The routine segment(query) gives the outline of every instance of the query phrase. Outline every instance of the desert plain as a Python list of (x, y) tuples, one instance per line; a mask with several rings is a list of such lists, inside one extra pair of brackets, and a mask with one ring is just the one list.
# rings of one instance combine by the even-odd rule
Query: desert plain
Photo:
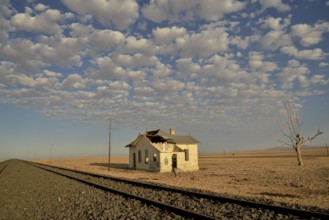
[(84, 158), (72, 158), (45, 160), (37, 160), (37, 162), (63, 167), (113, 176), (146, 181), (187, 188), (206, 190), (229, 196), (235, 196), (247, 199), (261, 199), (274, 201), (275, 204), (286, 203), (293, 205), (314, 206), (324, 209), (329, 210), (329, 156), (326, 147), (309, 147), (302, 150), (304, 162), (304, 166), (298, 166), (296, 157), (293, 149), (280, 149), (237, 152), (215, 153), (199, 154), (199, 171), (191, 172), (178, 172), (176, 177), (173, 173), (158, 173), (128, 169), (128, 156), (124, 157), (115, 156), (111, 158), (110, 170), (108, 170), (108, 157)]

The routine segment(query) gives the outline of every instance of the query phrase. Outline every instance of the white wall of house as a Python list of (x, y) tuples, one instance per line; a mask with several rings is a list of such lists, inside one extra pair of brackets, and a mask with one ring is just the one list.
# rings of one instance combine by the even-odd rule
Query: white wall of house
[(188, 145), (179, 145), (179, 148), (183, 150), (188, 149), (188, 156), (184, 151), (182, 152), (174, 152), (170, 151), (162, 152), (160, 154), (160, 172), (171, 172), (172, 170), (172, 159), (174, 154), (176, 155), (177, 159), (177, 166), (176, 171), (194, 171), (199, 170), (198, 161), (198, 151), (197, 144), (192, 144)]
[(155, 148), (156, 146), (156, 148), (160, 150), (158, 151), (165, 152), (173, 152), (175, 145), (173, 144), (168, 143), (164, 142), (166, 143), (152, 143)]
[[(176, 156), (177, 164), (176, 171), (194, 171), (199, 170), (198, 163), (198, 144), (177, 144), (178, 148), (173, 144), (165, 143), (151, 143), (149, 139), (143, 135), (138, 141), (137, 146), (129, 147), (129, 168), (134, 168), (138, 170), (145, 170), (159, 172), (172, 172), (172, 158), (175, 153)], [(135, 167), (134, 164), (134, 154), (135, 156)], [(172, 152), (175, 150), (177, 152)]]
[(129, 147), (129, 167), (130, 169), (134, 168), (133, 156), (135, 152), (136, 154), (136, 148), (134, 147)]
[(177, 156), (177, 168), (186, 171), (194, 171), (199, 170), (198, 161), (198, 148), (197, 144), (177, 144), (177, 146), (183, 150), (187, 150), (187, 152), (180, 152)]
[[(159, 159), (160, 157), (159, 152), (152, 144), (149, 140), (149, 139), (144, 136), (142, 136), (138, 142), (137, 146), (135, 147), (129, 147), (129, 168), (136, 168), (136, 169), (140, 170), (159, 171), (160, 169), (160, 164)], [(134, 152), (135, 154), (136, 166), (134, 167)]]
[(160, 170), (158, 171), (163, 172), (171, 172), (172, 170), (172, 152), (161, 152), (160, 155)]

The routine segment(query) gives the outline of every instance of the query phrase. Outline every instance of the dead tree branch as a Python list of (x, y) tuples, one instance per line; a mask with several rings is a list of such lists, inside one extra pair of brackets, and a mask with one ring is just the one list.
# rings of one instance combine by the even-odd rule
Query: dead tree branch
[(288, 128), (288, 134), (283, 132), (283, 135), (287, 138), (288, 138), (291, 144), (287, 144), (293, 147), (296, 152), (297, 155), (298, 165), (303, 165), (303, 162), (301, 154), (301, 147), (307, 143), (311, 142), (313, 140), (322, 133), (324, 133), (318, 130), (316, 134), (313, 136), (306, 139), (300, 135), (300, 123), (298, 115), (296, 108), (294, 104), (288, 101), (285, 102), (284, 103), (284, 107), (286, 111), (287, 116)]

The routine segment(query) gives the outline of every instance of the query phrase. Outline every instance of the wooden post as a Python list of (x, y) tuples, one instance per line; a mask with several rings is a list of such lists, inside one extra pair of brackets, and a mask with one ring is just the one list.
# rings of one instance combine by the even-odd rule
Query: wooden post
[(52, 164), (52, 147), (53, 147), (51, 143), (50, 150), (50, 164)]
[(111, 150), (111, 122), (112, 118), (109, 118), (109, 149), (108, 164), (108, 171), (110, 171), (110, 164)]

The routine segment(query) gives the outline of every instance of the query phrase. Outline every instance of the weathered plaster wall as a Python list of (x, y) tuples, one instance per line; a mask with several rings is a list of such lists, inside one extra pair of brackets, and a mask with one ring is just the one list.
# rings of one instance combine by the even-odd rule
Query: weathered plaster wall
[[(144, 136), (142, 136), (138, 143), (136, 147), (130, 147), (129, 154), (129, 167), (133, 169), (133, 153), (137, 154), (136, 155), (136, 169), (141, 170), (159, 171), (160, 167), (159, 158), (160, 157), (159, 152), (156, 148), (154, 148), (151, 142)], [(146, 157), (145, 153), (146, 149), (148, 154), (146, 159)], [(140, 153), (140, 161), (139, 158), (139, 151)]]
[[(142, 136), (138, 142), (137, 147), (129, 147), (129, 167), (133, 169), (133, 152), (136, 156), (136, 169), (141, 170), (146, 170), (160, 172), (172, 172), (172, 158), (173, 154), (177, 154), (177, 167), (176, 171), (195, 171), (199, 169), (198, 162), (198, 148), (197, 144), (181, 144), (177, 145), (180, 148), (174, 149), (176, 145), (166, 143), (151, 143), (147, 137)], [(184, 150), (188, 148), (188, 161), (187, 159)], [(148, 159), (146, 160), (145, 149), (148, 153)], [(140, 153), (140, 161), (139, 158), (139, 151)], [(173, 152), (175, 150), (178, 152)]]

